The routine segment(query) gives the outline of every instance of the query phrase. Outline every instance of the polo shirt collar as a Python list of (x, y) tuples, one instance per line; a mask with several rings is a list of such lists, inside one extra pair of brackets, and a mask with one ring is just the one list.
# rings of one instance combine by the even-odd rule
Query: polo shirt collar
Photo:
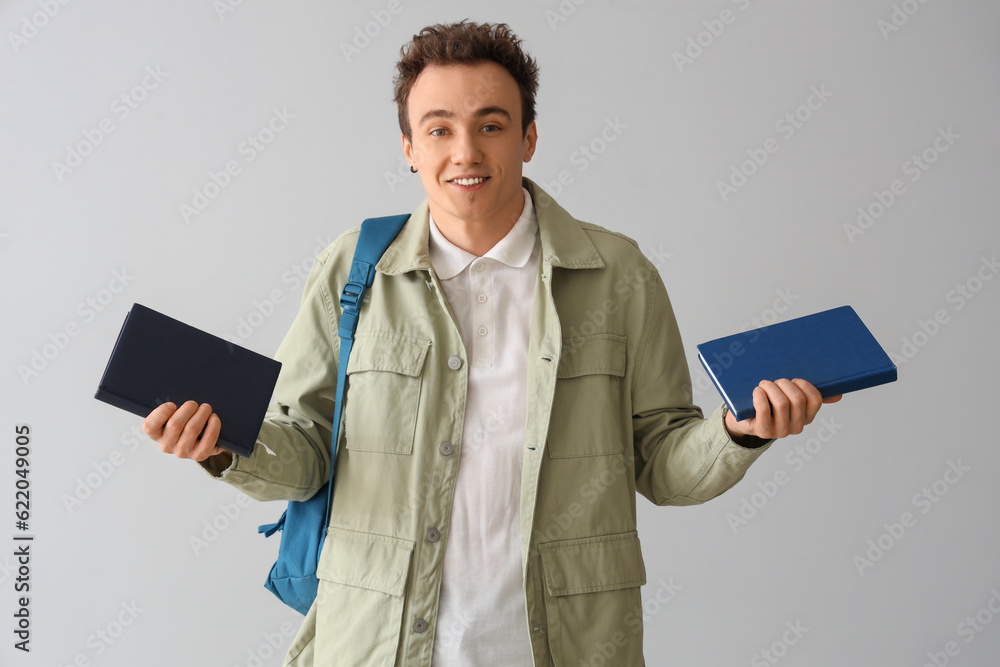
[[(538, 227), (531, 195), (523, 186), (524, 204), (521, 214), (510, 231), (487, 252), (484, 257), (496, 260), (512, 267), (523, 267), (528, 261), (536, 242)], [(477, 257), (447, 240), (438, 228), (429, 212), (429, 251), (430, 261), (439, 279), (446, 280), (460, 273)]]

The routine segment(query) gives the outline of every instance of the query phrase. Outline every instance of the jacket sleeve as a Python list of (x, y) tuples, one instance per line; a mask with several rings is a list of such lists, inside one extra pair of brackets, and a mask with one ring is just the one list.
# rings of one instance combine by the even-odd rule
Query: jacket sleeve
[(632, 393), (633, 411), (633, 439), (637, 490), (657, 505), (685, 505), (701, 503), (721, 494), (742, 479), (747, 469), (774, 441), (770, 440), (755, 448), (743, 447), (732, 440), (724, 426), (726, 406), (721, 404), (707, 419), (703, 419), (701, 409), (692, 403), (692, 385), (679, 330), (664, 286), (658, 272), (651, 268), (651, 276), (647, 283), (645, 324), (634, 369)]
[(224, 455), (216, 455), (199, 463), (210, 476), (228, 483), (256, 500), (307, 500), (328, 481), (329, 471), (332, 421), (335, 401), (339, 347), (337, 330), (340, 307), (331, 292), (331, 285), (338, 284), (330, 277), (335, 265), (328, 247), (315, 261), (306, 281), (299, 311), (275, 355), (282, 364), (271, 404), (268, 409), (255, 446), (249, 457), (234, 456), (227, 467)]

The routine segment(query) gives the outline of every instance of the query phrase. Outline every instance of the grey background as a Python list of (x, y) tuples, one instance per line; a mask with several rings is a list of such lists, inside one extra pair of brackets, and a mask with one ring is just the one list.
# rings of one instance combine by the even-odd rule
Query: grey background
[[(464, 18), (509, 22), (541, 64), (538, 152), (525, 170), (575, 215), (633, 236), (663, 274), (686, 343), (698, 401), (708, 412), (720, 402), (696, 361), (695, 344), (744, 327), (851, 303), (899, 365), (899, 382), (849, 396), (819, 413), (835, 424), (777, 442), (734, 489), (704, 506), (660, 509), (640, 498), (640, 529), (647, 569), (645, 651), (649, 665), (764, 665), (766, 649), (783, 665), (927, 665), (994, 665), (1000, 649), (999, 589), (996, 399), (999, 280), (990, 280), (1000, 240), (996, 222), (1000, 6), (986, 0), (807, 3), (775, 0), (658, 3), (627, 1), (507, 2), (502, 8), (448, 2), (368, 2), (53, 2), (17, 0), (0, 4), (0, 274), (4, 289), (0, 513), (8, 546), (0, 546), (0, 663), (35, 665), (278, 665), (300, 620), (261, 586), (279, 544), (257, 536), (256, 526), (279, 516), (284, 503), (238, 505), (235, 490), (207, 478), (194, 463), (164, 455), (138, 431), (140, 420), (91, 398), (126, 311), (136, 300), (220, 335), (237, 333), (241, 319), (256, 323), (242, 344), (272, 355), (296, 312), (302, 282), (293, 273), (342, 231), (368, 216), (411, 211), (424, 196), (418, 180), (405, 173), (391, 92), (391, 71), (401, 44), (425, 24)], [(13, 650), (14, 425), (32, 429), (32, 653)], [(232, 159), (241, 169), (201, 213), (185, 221), (179, 209)], [(725, 199), (717, 186), (772, 137), (780, 148)], [(251, 162), (239, 146), (267, 125), (277, 108), (295, 116)], [(867, 229), (845, 230), (898, 179), (905, 190)], [(57, 167), (107, 117), (114, 128), (67, 174)], [(935, 162), (914, 181), (905, 163), (928, 149)], [(857, 563), (880, 539), (889, 549), (868, 568)], [(915, 518), (898, 539), (886, 531), (907, 511)], [(817, 109), (803, 109), (814, 87), (832, 94)], [(797, 111), (804, 120), (791, 136), (776, 124)], [(352, 55), (342, 50), (367, 27), (372, 36)], [(742, 505), (760, 505), (745, 525), (732, 523)], [(938, 155), (934, 138), (949, 128), (957, 137)], [(950, 462), (968, 469), (951, 484), (943, 481)], [(199, 549), (208, 522), (225, 528)], [(140, 90), (148, 66), (166, 73)], [(46, 351), (51, 357), (35, 375), (24, 372)], [(690, 48), (698, 57), (679, 67), (674, 55)], [(786, 623), (808, 629), (801, 637), (786, 633)], [(786, 483), (765, 491), (780, 470)], [(979, 613), (980, 631), (962, 624)], [(136, 105), (125, 117), (122, 94)], [(808, 462), (795, 450), (813, 445)]]

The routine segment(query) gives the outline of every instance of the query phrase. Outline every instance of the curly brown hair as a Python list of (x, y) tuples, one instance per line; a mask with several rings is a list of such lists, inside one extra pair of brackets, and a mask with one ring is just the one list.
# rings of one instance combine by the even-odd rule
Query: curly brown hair
[(538, 86), (538, 66), (535, 60), (521, 49), (521, 41), (506, 24), (480, 24), (466, 19), (457, 23), (432, 25), (424, 28), (401, 48), (394, 79), (394, 99), (397, 105), (400, 129), (408, 140), (412, 139), (407, 106), (409, 93), (420, 73), (430, 65), (472, 64), (483, 61), (493, 61), (504, 67), (515, 80), (521, 93), (522, 109), (522, 132), (526, 133), (528, 127), (535, 118), (535, 97)]

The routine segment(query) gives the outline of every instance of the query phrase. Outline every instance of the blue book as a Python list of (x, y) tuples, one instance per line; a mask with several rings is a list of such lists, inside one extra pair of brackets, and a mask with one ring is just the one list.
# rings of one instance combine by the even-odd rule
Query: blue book
[(850, 305), (836, 308), (714, 340), (698, 345), (699, 359), (738, 421), (754, 417), (755, 411), (752, 401), (752, 392), (762, 380), (769, 380), (801, 378), (812, 383), (825, 398), (890, 382), (897, 380), (897, 368)]

